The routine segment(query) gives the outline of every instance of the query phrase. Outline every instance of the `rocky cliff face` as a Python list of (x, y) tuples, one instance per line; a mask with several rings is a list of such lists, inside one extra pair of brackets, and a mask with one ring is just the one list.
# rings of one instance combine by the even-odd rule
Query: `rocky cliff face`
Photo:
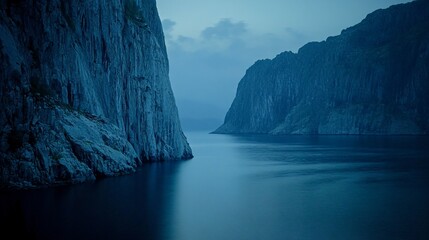
[(272, 60), (258, 61), (249, 69), (239, 84), (236, 97), (226, 116), (224, 124), (214, 133), (260, 133), (283, 134), (429, 134), (429, 1), (421, 0), (395, 6), (369, 14), (360, 24), (345, 30), (338, 36), (329, 38), (325, 41), (309, 43), (300, 49), (298, 53), (284, 52)]
[(1, 2), (0, 17), (0, 96), (0, 121), (0, 185), (5, 186), (28, 187), (42, 185), (82, 182), (100, 177), (132, 173), (142, 161), (157, 161), (192, 158), (191, 150), (181, 129), (168, 74), (169, 67), (161, 24), (157, 12), (155, 0), (100, 1), (64, 1), (58, 0), (18, 1), (6, 0)]

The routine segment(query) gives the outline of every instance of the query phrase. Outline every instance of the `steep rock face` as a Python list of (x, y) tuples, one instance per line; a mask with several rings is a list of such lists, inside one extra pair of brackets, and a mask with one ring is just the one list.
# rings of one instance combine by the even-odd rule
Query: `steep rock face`
[(300, 49), (298, 53), (284, 52), (272, 60), (258, 61), (249, 69), (239, 84), (236, 97), (226, 116), (224, 124), (214, 133), (260, 133), (283, 134), (429, 134), (429, 30), (429, 1), (421, 0), (395, 6), (369, 14), (360, 24), (345, 30), (339, 36), (329, 37), (326, 41), (309, 43)]
[(5, 0), (1, 2), (0, 17), (0, 91), (1, 95), (0, 122), (1, 129), (0, 142), (0, 185), (23, 187), (49, 184), (81, 182), (101, 176), (110, 176), (133, 172), (141, 161), (157, 161), (192, 158), (191, 150), (181, 129), (168, 75), (168, 62), (161, 24), (157, 12), (155, 0), (96, 1), (62, 1), (58, 0), (18, 1)]

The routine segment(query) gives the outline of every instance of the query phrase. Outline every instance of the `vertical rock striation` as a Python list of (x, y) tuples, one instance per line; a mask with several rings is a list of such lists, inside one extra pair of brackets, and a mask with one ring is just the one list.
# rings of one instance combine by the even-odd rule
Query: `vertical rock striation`
[(4, 186), (26, 187), (87, 181), (98, 177), (111, 176), (133, 172), (142, 161), (159, 161), (192, 158), (191, 150), (181, 129), (168, 74), (169, 67), (162, 28), (157, 12), (155, 0), (104, 1), (98, 0), (63, 1), (59, 0), (21, 1), (6, 0), (1, 2), (0, 17), (0, 127), (0, 184)]
[(384, 10), (378, 10), (370, 14), (360, 23), (343, 31), (340, 36), (330, 37), (325, 41), (309, 43), (301, 48), (297, 53), (285, 52), (270, 60), (257, 61), (247, 72), (239, 84), (236, 97), (225, 118), (225, 123), (214, 133), (259, 133), (282, 134), (429, 134), (429, 1), (419, 0), (410, 3), (393, 6)]

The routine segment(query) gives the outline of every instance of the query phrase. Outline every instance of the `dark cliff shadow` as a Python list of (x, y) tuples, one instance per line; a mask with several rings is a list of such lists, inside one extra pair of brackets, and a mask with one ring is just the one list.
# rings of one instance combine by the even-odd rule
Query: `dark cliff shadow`
[(333, 181), (340, 181), (346, 179), (351, 179), (362, 184), (368, 184), (384, 182), (390, 182), (415, 184), (411, 182), (429, 183), (429, 149), (429, 136), (370, 136), (348, 135), (285, 135), (281, 136), (261, 135), (231, 135), (235, 142), (241, 143), (237, 148), (237, 152), (245, 158), (251, 164), (270, 166), (266, 171), (262, 171), (254, 175), (255, 178), (308, 177), (308, 183), (329, 183)]
[[(7, 193), (0, 198), (2, 235), (7, 236), (21, 236), (25, 239), (168, 239), (169, 227), (174, 204), (176, 174), (180, 172), (180, 163), (146, 164), (133, 175), (104, 179), (93, 183), (24, 192)], [(13, 235), (4, 235), (5, 232)]]
[(34, 233), (31, 229), (27, 222), (22, 205), (19, 199), (10, 200), (10, 204), (1, 204), (0, 209), (0, 235), (2, 239), (6, 239), (7, 237), (15, 239), (34, 239), (35, 237)]

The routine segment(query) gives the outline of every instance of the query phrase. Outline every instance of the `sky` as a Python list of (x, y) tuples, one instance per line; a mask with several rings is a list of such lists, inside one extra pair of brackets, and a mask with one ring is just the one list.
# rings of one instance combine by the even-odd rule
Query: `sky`
[(409, 0), (260, 0), (157, 0), (158, 10), (163, 26), (170, 65), (170, 78), (181, 120), (185, 129), (192, 127), (209, 128), (215, 128), (223, 122), (224, 117), (234, 98), (238, 84), (248, 68), (256, 61), (260, 59), (273, 58), (278, 54), (285, 51), (296, 51), (305, 44), (312, 41), (322, 41), (331, 36), (339, 35), (343, 29), (355, 25), (364, 19), (366, 15), (378, 9), (401, 3), (409, 2)]

